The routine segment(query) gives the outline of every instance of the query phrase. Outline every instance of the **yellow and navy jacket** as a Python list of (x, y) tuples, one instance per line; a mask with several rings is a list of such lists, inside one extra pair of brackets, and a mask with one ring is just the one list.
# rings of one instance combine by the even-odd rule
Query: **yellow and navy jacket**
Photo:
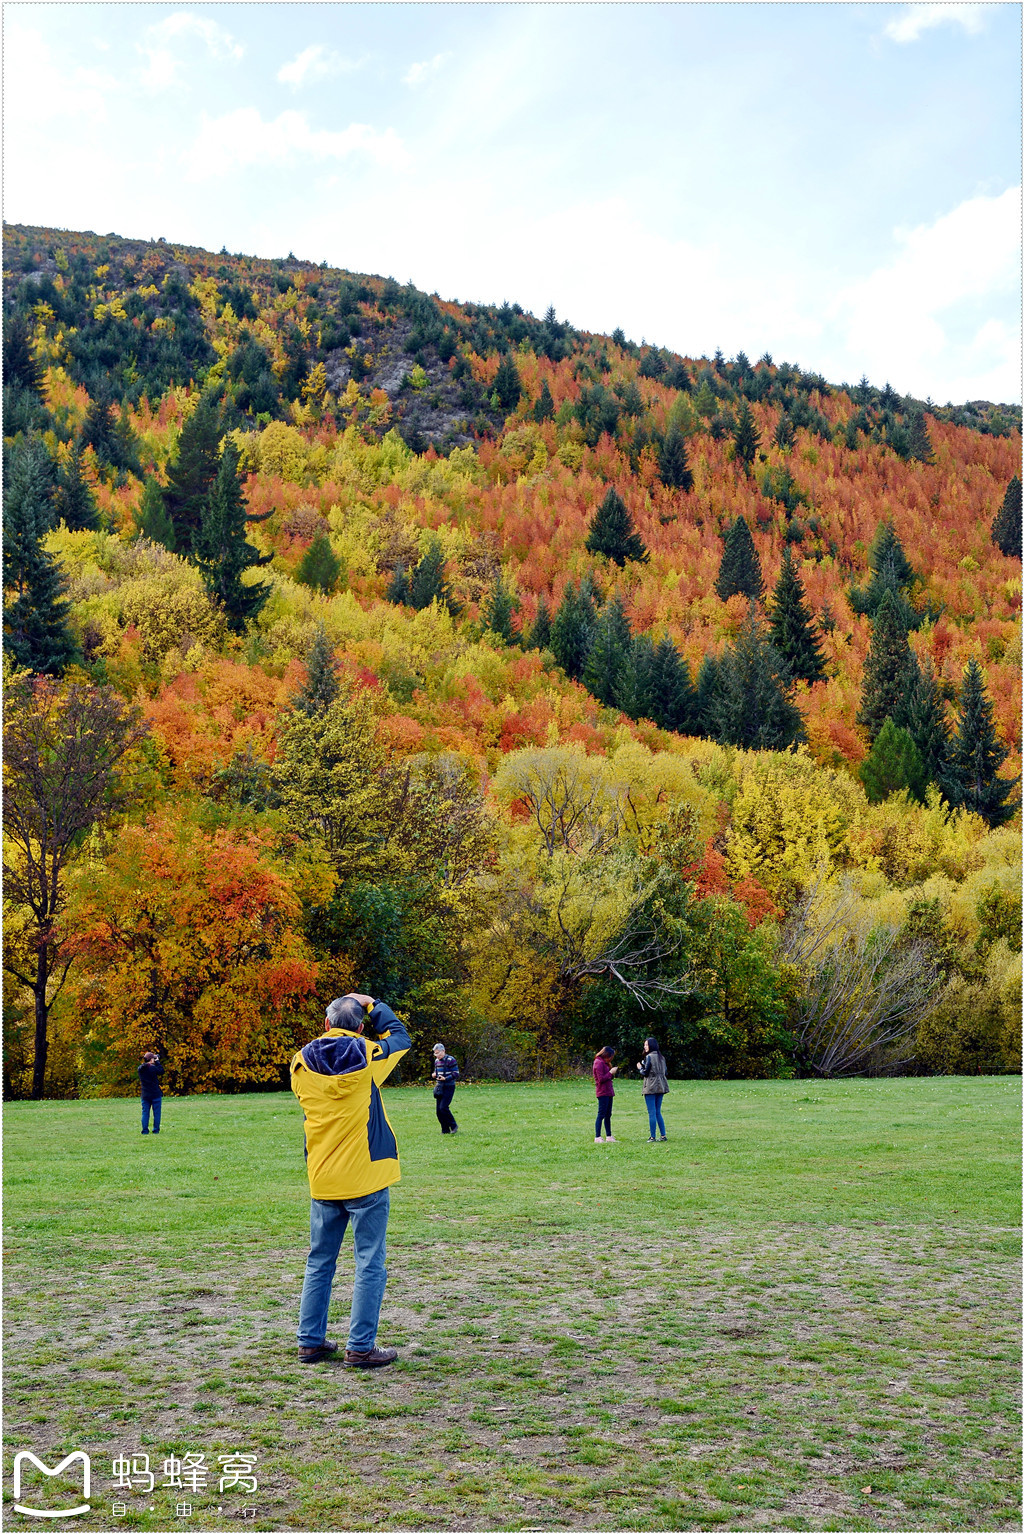
[(368, 1016), (379, 1037), (376, 1042), (343, 1029), (332, 1028), (306, 1046), (291, 1060), (291, 1086), (303, 1109), (306, 1159), (311, 1198), (324, 1200), (354, 1198), (378, 1191), (400, 1180), (400, 1166), (396, 1138), (383, 1108), (380, 1087), (412, 1044), (407, 1031), (389, 1007), (377, 1001)]

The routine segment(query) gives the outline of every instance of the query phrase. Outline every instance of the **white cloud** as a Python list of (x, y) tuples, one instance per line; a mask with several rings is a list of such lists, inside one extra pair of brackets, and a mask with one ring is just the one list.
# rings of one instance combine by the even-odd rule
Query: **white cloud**
[(191, 179), (200, 180), (248, 166), (281, 166), (298, 159), (322, 161), (346, 159), (357, 154), (384, 168), (403, 169), (410, 159), (400, 138), (390, 127), (382, 132), (364, 124), (353, 124), (341, 131), (311, 128), (305, 113), (287, 110), (271, 121), (264, 121), (257, 108), (240, 108), (217, 119), (206, 119), (184, 158)]
[(299, 53), (294, 60), (282, 66), (277, 75), (278, 80), (295, 88), (329, 77), (354, 71), (360, 67), (359, 62), (349, 60), (334, 52), (330, 52), (321, 45), (311, 45)]
[(107, 117), (107, 95), (118, 88), (114, 77), (79, 66), (64, 74), (53, 59), (52, 53), (38, 31), (14, 26), (9, 28), (4, 48), (4, 114), (8, 129), (8, 175), (17, 157), (12, 152), (17, 138), (32, 125), (57, 117), (74, 117), (103, 122)]
[(959, 26), (969, 34), (978, 34), (983, 30), (987, 12), (995, 8), (990, 4), (921, 3), (910, 5), (904, 12), (886, 25), (883, 35), (898, 43), (908, 43), (917, 41), (925, 31), (944, 25)]
[(441, 53), (428, 60), (413, 63), (403, 77), (402, 83), (411, 86), (418, 85), (441, 68), (451, 55), (447, 53)]
[(138, 45), (147, 62), (142, 75), (142, 84), (149, 90), (161, 90), (179, 84), (184, 61), (173, 44), (199, 42), (209, 56), (217, 60), (239, 60), (245, 51), (227, 31), (211, 20), (185, 12), (178, 12), (147, 28), (144, 41)]

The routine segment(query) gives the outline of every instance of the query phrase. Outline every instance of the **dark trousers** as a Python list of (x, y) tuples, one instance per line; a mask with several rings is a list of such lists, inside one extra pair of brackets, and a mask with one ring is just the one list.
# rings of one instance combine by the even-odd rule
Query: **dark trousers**
[(447, 1134), (457, 1130), (458, 1126), (450, 1109), (455, 1089), (455, 1083), (441, 1084), (439, 1094), (435, 1099), (436, 1115), (441, 1127), (442, 1133)]
[(597, 1097), (597, 1114), (595, 1126), (595, 1136), (600, 1137), (602, 1122), (604, 1123), (606, 1134), (611, 1137), (611, 1116), (614, 1097), (610, 1095)]
[(143, 1097), (141, 1101), (142, 1115), (142, 1134), (149, 1134), (149, 1126), (150, 1113), (152, 1109), (153, 1123), (153, 1133), (160, 1133), (162, 1097), (158, 1096), (154, 1098)]

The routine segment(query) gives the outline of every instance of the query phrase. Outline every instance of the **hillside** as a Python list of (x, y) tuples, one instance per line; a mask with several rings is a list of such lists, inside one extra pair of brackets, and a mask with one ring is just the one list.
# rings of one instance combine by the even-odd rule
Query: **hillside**
[[(909, 679), (932, 676), (931, 717), (955, 740), (966, 715), (967, 666), (1005, 753), (1005, 780), (1020, 773), (1020, 535), (996, 544), (992, 526), (1020, 472), (1020, 408), (981, 402), (938, 408), (864, 381), (841, 386), (772, 358), (685, 357), (614, 335), (581, 333), (553, 314), (453, 303), (389, 279), (91, 234), (4, 227), (5, 484), (49, 509), (45, 549), (57, 560), (68, 598), (68, 648), (63, 661), (35, 667), (5, 568), (7, 648), (31, 667), (112, 686), (136, 702), (148, 726), (146, 766), (121, 839), (91, 853), (95, 886), (123, 899), (132, 834), (135, 856), (165, 868), (173, 847), (178, 890), (205, 867), (210, 847), (281, 882), (275, 919), (289, 935), (275, 961), (304, 969), (264, 1009), (263, 1076), (239, 1075), (216, 1031), (189, 1083), (273, 1079), (309, 998), (360, 976), (433, 1027), (444, 1018), (481, 1067), (515, 1072), (555, 1063), (592, 1042), (603, 1008), (624, 1036), (640, 1025), (636, 987), (616, 986), (608, 967), (633, 954), (634, 978), (705, 966), (699, 1003), (678, 983), (663, 1018), (689, 1069), (713, 1074), (769, 1074), (794, 1064), (795, 979), (777, 946), (777, 925), (815, 893), (865, 906), (842, 916), (855, 949), (859, 923), (960, 956), (940, 967), (943, 992), (989, 998), (990, 1044), (934, 1045), (930, 1068), (991, 1068), (1018, 947), (1010, 904), (1020, 852), (1000, 804), (957, 786), (927, 755)], [(71, 890), (61, 941), (78, 945), (70, 996), (94, 1010), (91, 1057), (80, 1038), (75, 1079), (118, 1088), (102, 1041), (136, 944), (117, 957), (98, 894)], [(366, 795), (359, 856), (342, 854), (311, 807), (312, 763), (359, 729), (374, 739), (351, 793)], [(873, 724), (864, 677), (882, 606), (898, 611), (907, 697), (892, 693)], [(817, 660), (803, 669), (779, 653), (779, 578), (801, 585)], [(886, 716), (913, 738), (916, 764), (860, 770)], [(764, 981), (757, 999), (718, 996), (722, 943)], [(208, 986), (181, 1002), (180, 1037), (192, 1036), (199, 1002), (226, 1017), (230, 994)], [(571, 829), (552, 811), (552, 782), (586, 800)], [(156, 1003), (141, 1003), (129, 1042), (150, 1035)], [(223, 489), (216, 556), (210, 502)], [(438, 816), (461, 828), (437, 845)]]

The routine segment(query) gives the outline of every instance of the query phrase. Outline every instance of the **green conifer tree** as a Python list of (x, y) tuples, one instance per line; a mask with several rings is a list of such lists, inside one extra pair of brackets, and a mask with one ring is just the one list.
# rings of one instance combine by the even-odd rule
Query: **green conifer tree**
[(719, 742), (752, 750), (785, 750), (804, 739), (802, 715), (791, 699), (791, 683), (782, 659), (771, 644), (760, 620), (756, 603), (751, 601), (746, 619), (734, 642), (727, 648), (718, 666), (718, 677), (710, 713), (713, 735)]
[(906, 622), (897, 599), (891, 591), (886, 591), (877, 610), (864, 668), (861, 703), (856, 722), (864, 727), (873, 743), (887, 718), (897, 715), (908, 699), (917, 681), (918, 666), (908, 641)]
[(3, 611), (4, 645), (17, 665), (39, 674), (60, 675), (75, 657), (76, 645), (67, 623), (69, 605), (64, 596), (65, 585), (57, 561), (43, 548), (43, 540), (50, 526), (52, 485), (49, 458), (41, 444), (30, 441), (18, 444), (11, 456), (3, 500), (3, 585), (8, 598)]
[(15, 382), (38, 397), (42, 398), (42, 371), (36, 359), (27, 314), (19, 309), (3, 324), (3, 380), (5, 387)]
[(883, 523), (877, 528), (869, 552), (869, 565), (872, 571), (871, 579), (865, 588), (851, 588), (850, 601), (854, 611), (875, 618), (884, 594), (888, 591), (895, 599), (908, 629), (918, 628), (925, 614), (916, 610), (908, 600), (906, 592), (918, 579), (891, 524)]
[(735, 594), (742, 594), (753, 600), (760, 600), (763, 594), (763, 581), (760, 562), (748, 525), (744, 517), (740, 515), (735, 519), (726, 536), (720, 568), (716, 584), (716, 592), (723, 601)]
[(654, 674), (654, 646), (648, 634), (638, 634), (633, 639), (626, 653), (619, 675), (614, 700), (617, 707), (634, 721), (652, 717), (654, 704), (653, 688)]
[(204, 394), (184, 424), (179, 438), (175, 460), (168, 468), (168, 483), (163, 497), (175, 530), (177, 548), (187, 554), (193, 550), (201, 528), (211, 489), (221, 467), (220, 442), (221, 430), (219, 406), (211, 396)]
[(788, 414), (784, 412), (780, 416), (774, 435), (774, 444), (784, 452), (792, 447), (795, 436), (793, 423)]
[(342, 562), (334, 551), (328, 534), (321, 530), (310, 544), (296, 570), (296, 580), (310, 588), (329, 594), (333, 592), (342, 568)]
[(216, 479), (209, 495), (199, 531), (194, 542), (194, 556), (210, 596), (224, 609), (229, 628), (236, 633), (243, 633), (247, 622), (255, 618), (269, 597), (272, 587), (266, 582), (244, 584), (241, 577), (246, 570), (270, 563), (270, 556), (262, 556), (247, 540), (246, 511), (238, 469), (238, 452), (233, 441), (227, 440)]
[(571, 579), (566, 585), (562, 600), (551, 624), (550, 647), (556, 661), (571, 678), (580, 680), (592, 643), (595, 624), (592, 600), (584, 593), (578, 592)]
[(553, 418), (555, 412), (553, 399), (547, 379), (544, 379), (538, 398), (534, 406), (534, 420), (539, 423)]
[(869, 802), (878, 804), (898, 790), (908, 789), (914, 798), (923, 802), (928, 779), (919, 753), (911, 735), (888, 718), (881, 727), (871, 751), (861, 764), (859, 771)]
[(733, 433), (733, 439), (736, 458), (743, 463), (748, 474), (755, 461), (761, 438), (748, 403), (743, 399)]
[(307, 678), (304, 687), (294, 700), (296, 709), (312, 717), (326, 713), (339, 694), (339, 687), (335, 651), (321, 622), (317, 628), (307, 656)]
[(647, 562), (649, 555), (643, 541), (635, 531), (627, 506), (613, 487), (609, 487), (603, 500), (592, 519), (585, 546), (589, 552), (604, 555), (621, 567), (628, 561)]
[(622, 406), (624, 414), (634, 418), (642, 417), (644, 410), (643, 398), (635, 379), (631, 376), (626, 384), (622, 394)]
[(136, 520), (136, 527), (139, 535), (163, 546), (173, 552), (177, 546), (174, 525), (168, 513), (161, 488), (154, 476), (148, 476), (145, 481)]
[(912, 684), (893, 717), (893, 722), (910, 735), (918, 751), (926, 781), (942, 786), (945, 781), (948, 757), (950, 732), (943, 700), (931, 662), (927, 661), (923, 666), (919, 665)]
[(963, 807), (979, 815), (993, 828), (1011, 819), (1017, 807), (1017, 799), (1011, 797), (1019, 779), (1008, 780), (996, 776), (1008, 753), (996, 736), (991, 702), (985, 691), (983, 674), (976, 660), (968, 661), (963, 680), (957, 728), (950, 743), (944, 788), (947, 799), (955, 807)]
[(666, 633), (654, 648), (651, 669), (651, 717), (659, 727), (679, 733), (694, 733), (698, 727), (697, 697), (688, 663), (679, 653), (671, 639)]
[(702, 736), (710, 738), (714, 737), (716, 706), (720, 691), (721, 671), (720, 665), (716, 657), (709, 653), (703, 659), (698, 671), (695, 704), (696, 726)]
[(96, 502), (85, 474), (81, 445), (76, 443), (58, 470), (57, 481), (52, 500), (53, 516), (56, 522), (63, 521), (70, 531), (95, 530), (100, 526)]
[(550, 647), (551, 637), (551, 621), (549, 605), (546, 596), (542, 594), (539, 598), (535, 617), (528, 636), (528, 648), (536, 650), (543, 650)]
[(445, 605), (454, 613), (455, 607), (445, 575), (445, 556), (440, 540), (433, 537), (411, 575), (409, 588), (411, 605), (419, 610), (429, 607), (433, 601)]
[(487, 629), (499, 637), (506, 644), (516, 643), (517, 635), (512, 621), (520, 605), (515, 591), (505, 580), (503, 572), (500, 568), (484, 600), (482, 613)]
[(606, 605), (594, 628), (592, 641), (582, 672), (582, 680), (590, 692), (606, 706), (621, 706), (618, 702), (618, 691), (621, 674), (630, 649), (632, 637), (630, 625), (620, 598), (616, 594)]
[(500, 407), (506, 411), (514, 410), (522, 394), (522, 384), (514, 360), (510, 354), (506, 354), (500, 361), (492, 387)]
[(400, 562), (396, 565), (385, 592), (386, 598), (389, 602), (410, 606), (411, 601), (410, 579), (405, 564)]
[(1020, 558), (1022, 550), (1022, 490), (1020, 477), (1015, 474), (1010, 480), (1001, 505), (993, 521), (991, 534), (993, 543), (1008, 557)]
[(676, 429), (670, 429), (659, 446), (658, 455), (659, 477), (666, 487), (690, 492), (693, 487), (693, 476), (689, 467), (685, 439), (681, 432)]
[(910, 416), (907, 423), (906, 457), (929, 465), (933, 460), (933, 451), (923, 412), (917, 409)]
[(805, 680), (812, 684), (825, 678), (826, 672), (820, 649), (820, 641), (807, 605), (801, 580), (794, 566), (789, 545), (784, 548), (780, 574), (768, 610), (771, 640), (783, 659), (792, 678)]

